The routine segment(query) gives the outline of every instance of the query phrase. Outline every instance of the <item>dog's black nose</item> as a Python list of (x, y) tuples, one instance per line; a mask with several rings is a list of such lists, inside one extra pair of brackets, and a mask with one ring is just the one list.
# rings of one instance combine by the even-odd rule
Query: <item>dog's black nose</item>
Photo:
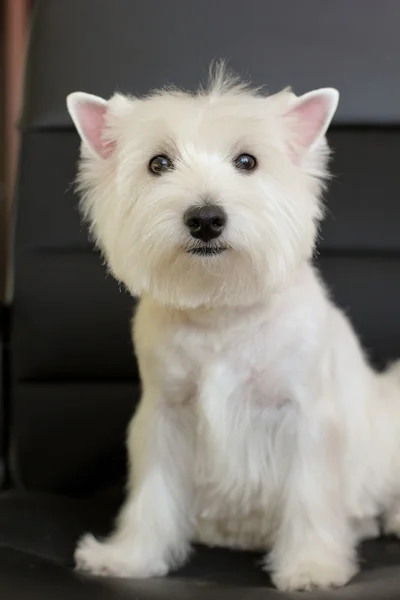
[(192, 206), (184, 213), (184, 223), (188, 228), (192, 237), (207, 242), (220, 236), (226, 224), (227, 216), (223, 208), (217, 205)]

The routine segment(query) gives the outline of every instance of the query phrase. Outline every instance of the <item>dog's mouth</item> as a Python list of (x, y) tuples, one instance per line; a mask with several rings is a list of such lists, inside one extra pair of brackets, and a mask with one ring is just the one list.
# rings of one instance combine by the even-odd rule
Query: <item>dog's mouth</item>
[(200, 246), (187, 249), (187, 253), (197, 256), (205, 257), (208, 256), (216, 256), (228, 250), (228, 246)]

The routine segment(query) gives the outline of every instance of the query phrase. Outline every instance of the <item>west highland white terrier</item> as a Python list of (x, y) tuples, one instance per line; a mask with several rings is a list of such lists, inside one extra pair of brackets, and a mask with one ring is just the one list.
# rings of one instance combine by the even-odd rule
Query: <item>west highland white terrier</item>
[(321, 195), (327, 175), (328, 148), (324, 136), (338, 104), (338, 91), (322, 88), (297, 97), (288, 89), (270, 97), (229, 76), (220, 65), (215, 71), (210, 86), (193, 94), (174, 89), (160, 90), (142, 99), (116, 94), (108, 101), (79, 91), (68, 96), (68, 108), (82, 140), (79, 180), (83, 212), (114, 276), (141, 300), (135, 316), (133, 333), (143, 388), (142, 400), (128, 430), (129, 493), (113, 534), (103, 543), (86, 534), (76, 549), (77, 568), (100, 575), (143, 577), (164, 575), (186, 561), (193, 541), (215, 546), (266, 551), (265, 566), (279, 590), (296, 590), (344, 585), (357, 571), (356, 548), (360, 538), (379, 535), (376, 517), (383, 514), (386, 531), (400, 534), (400, 370), (398, 363), (381, 375), (372, 370), (345, 315), (333, 304), (311, 261), (322, 214)]

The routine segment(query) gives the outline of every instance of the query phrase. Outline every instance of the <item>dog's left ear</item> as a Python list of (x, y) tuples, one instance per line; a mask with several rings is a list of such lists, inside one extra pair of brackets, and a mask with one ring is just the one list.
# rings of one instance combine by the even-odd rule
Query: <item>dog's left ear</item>
[(288, 123), (290, 139), (290, 146), (296, 155), (300, 155), (308, 151), (313, 149), (324, 136), (336, 111), (339, 99), (339, 93), (336, 89), (330, 88), (324, 88), (309, 92), (295, 99), (288, 111), (284, 114)]
[(112, 153), (115, 147), (115, 143), (105, 139), (105, 120), (108, 106), (108, 102), (100, 97), (82, 92), (73, 92), (67, 98), (67, 107), (73, 121), (82, 141), (95, 157), (108, 158)]

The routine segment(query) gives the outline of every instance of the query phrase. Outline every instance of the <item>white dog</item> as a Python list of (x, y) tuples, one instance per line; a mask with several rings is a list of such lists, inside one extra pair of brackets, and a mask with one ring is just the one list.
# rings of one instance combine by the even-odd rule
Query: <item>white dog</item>
[(265, 566), (281, 591), (344, 585), (357, 571), (356, 546), (361, 537), (379, 535), (375, 518), (383, 513), (387, 531), (400, 534), (400, 367), (378, 374), (369, 367), (348, 319), (333, 304), (311, 261), (322, 211), (321, 194), (327, 173), (328, 151), (324, 136), (337, 106), (338, 94), (334, 89), (320, 89), (298, 97), (287, 90), (269, 97), (231, 78), (219, 66), (209, 87), (192, 94), (169, 88), (142, 99), (115, 94), (109, 101), (80, 92), (68, 96), (68, 108), (83, 141), (79, 180), (84, 214), (113, 274), (141, 299), (134, 323), (134, 336), (144, 393), (128, 434), (130, 473), (128, 495), (114, 534), (103, 543), (88, 535), (81, 540), (75, 555), (78, 568), (92, 573), (142, 577), (161, 576), (186, 561), (192, 541), (235, 548), (268, 550)]

